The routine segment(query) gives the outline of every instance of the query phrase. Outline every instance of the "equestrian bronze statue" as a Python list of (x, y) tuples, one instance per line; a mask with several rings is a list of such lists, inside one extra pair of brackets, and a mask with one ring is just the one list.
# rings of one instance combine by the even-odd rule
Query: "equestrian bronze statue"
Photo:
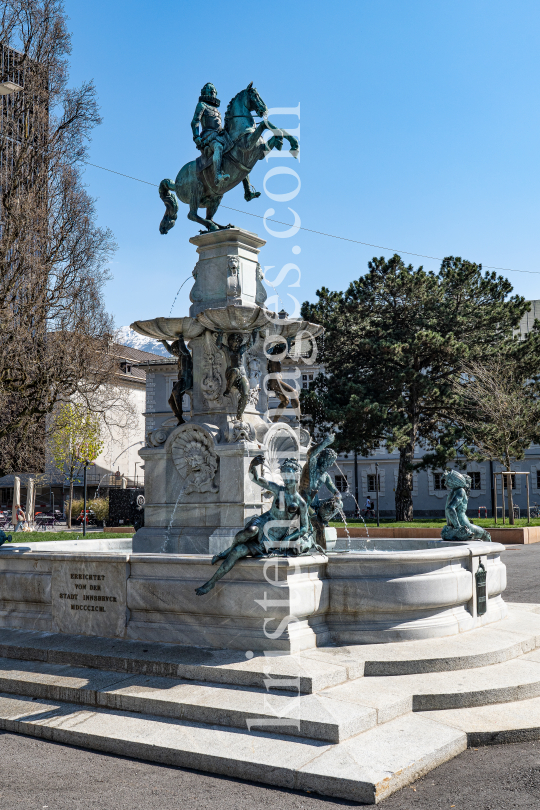
[[(284, 139), (289, 141), (292, 157), (298, 156), (298, 140), (285, 130), (276, 127), (267, 120), (267, 108), (251, 81), (246, 89), (239, 92), (228, 105), (223, 126), (218, 108), (220, 104), (215, 86), (209, 82), (203, 87), (191, 124), (194, 142), (201, 153), (200, 157), (184, 165), (179, 172), (175, 182), (166, 178), (159, 185), (159, 194), (166, 207), (166, 212), (160, 224), (160, 233), (165, 234), (173, 227), (178, 215), (178, 198), (189, 207), (188, 219), (202, 224), (209, 232), (228, 227), (217, 224), (213, 220), (224, 194), (242, 182), (244, 187), (244, 198), (249, 201), (259, 196), (249, 181), (249, 174), (256, 163), (274, 149), (281, 151)], [(262, 136), (267, 129), (274, 133), (266, 142)], [(256, 126), (252, 113), (264, 119)], [(206, 218), (199, 216), (198, 211), (201, 207), (206, 209)]]

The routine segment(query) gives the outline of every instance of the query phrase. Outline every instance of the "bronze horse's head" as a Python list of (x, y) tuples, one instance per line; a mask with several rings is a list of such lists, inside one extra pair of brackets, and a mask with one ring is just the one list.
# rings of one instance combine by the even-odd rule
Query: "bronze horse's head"
[(253, 82), (250, 82), (246, 89), (248, 93), (249, 101), (249, 110), (255, 112), (257, 116), (262, 117), (269, 111), (259, 94), (255, 87), (253, 87)]

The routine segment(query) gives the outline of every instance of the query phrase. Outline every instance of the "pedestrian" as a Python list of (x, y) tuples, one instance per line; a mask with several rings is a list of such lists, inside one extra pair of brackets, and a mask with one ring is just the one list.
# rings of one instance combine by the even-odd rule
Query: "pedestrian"
[(26, 516), (24, 511), (21, 506), (17, 503), (15, 512), (14, 529), (15, 532), (24, 531), (26, 527)]

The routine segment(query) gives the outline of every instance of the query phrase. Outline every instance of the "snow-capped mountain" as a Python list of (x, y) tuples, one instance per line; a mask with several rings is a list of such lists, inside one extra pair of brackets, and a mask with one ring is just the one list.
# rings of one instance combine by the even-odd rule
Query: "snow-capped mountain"
[(157, 340), (145, 337), (137, 333), (128, 326), (122, 326), (117, 330), (116, 337), (116, 342), (122, 345), (128, 346), (138, 350), (152, 353), (166, 357), (170, 357), (164, 346)]

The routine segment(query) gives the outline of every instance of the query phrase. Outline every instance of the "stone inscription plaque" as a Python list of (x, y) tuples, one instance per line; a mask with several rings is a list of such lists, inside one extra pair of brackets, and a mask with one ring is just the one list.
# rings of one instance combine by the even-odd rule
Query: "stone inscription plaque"
[(53, 561), (51, 588), (53, 631), (63, 633), (102, 636), (107, 637), (123, 637), (125, 633), (126, 615), (128, 564), (124, 561), (102, 560)]

